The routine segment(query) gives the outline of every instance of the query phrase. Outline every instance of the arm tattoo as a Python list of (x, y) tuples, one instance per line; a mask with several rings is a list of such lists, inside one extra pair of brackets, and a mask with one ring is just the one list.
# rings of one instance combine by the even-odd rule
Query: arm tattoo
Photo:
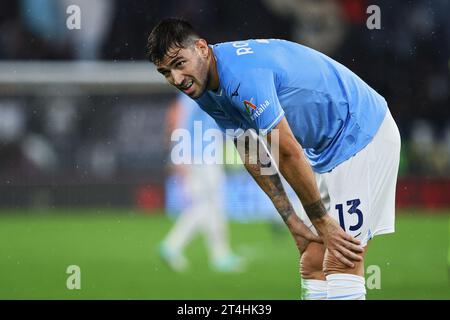
[[(247, 140), (245, 142), (245, 154), (241, 158), (247, 170), (261, 188), (269, 197), (285, 223), (291, 214), (295, 213), (294, 209), (285, 191), (281, 181), (279, 173), (276, 173), (272, 175), (261, 175), (261, 168), (265, 166), (260, 160), (258, 154), (256, 161), (250, 161), (251, 157), (255, 157), (255, 155), (251, 155), (249, 151)], [(235, 144), (237, 148), (237, 140), (235, 140)], [(269, 162), (266, 166), (270, 166)]]
[(320, 218), (327, 214), (327, 212), (321, 200), (320, 200), (316, 202), (308, 205), (305, 205), (303, 206), (306, 213), (310, 219), (312, 221), (316, 219)]

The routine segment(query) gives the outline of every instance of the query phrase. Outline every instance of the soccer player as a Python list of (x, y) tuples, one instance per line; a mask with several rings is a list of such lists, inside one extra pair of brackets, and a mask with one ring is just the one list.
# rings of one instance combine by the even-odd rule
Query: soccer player
[[(160, 246), (160, 256), (173, 271), (182, 272), (188, 268), (188, 261), (184, 254), (184, 249), (196, 234), (203, 234), (208, 250), (211, 268), (219, 272), (238, 272), (243, 271), (244, 265), (243, 260), (232, 252), (229, 239), (227, 221), (224, 211), (223, 199), (220, 193), (224, 178), (224, 166), (219, 163), (202, 163), (205, 148), (210, 147), (214, 144), (217, 157), (221, 158), (223, 146), (221, 141), (206, 142), (189, 140), (188, 144), (190, 156), (190, 163), (179, 164), (173, 167), (179, 179), (185, 203), (183, 208), (174, 225), (165, 238)], [(208, 130), (216, 130), (220, 132), (214, 120), (199, 108), (195, 101), (181, 93), (170, 106), (168, 121), (168, 132), (171, 136), (176, 130), (185, 130), (190, 136), (201, 140)], [(202, 132), (200, 136), (195, 135), (196, 128)], [(180, 143), (186, 143), (183, 139)]]
[[(246, 168), (272, 201), (294, 238), (301, 255), (301, 274), (304, 299), (365, 299), (364, 258), (369, 240), (377, 235), (394, 232), (395, 191), (400, 151), (400, 134), (383, 97), (347, 68), (323, 54), (299, 44), (277, 39), (247, 40), (209, 45), (186, 21), (171, 18), (161, 21), (152, 31), (148, 40), (149, 58), (168, 82), (195, 100), (225, 131), (256, 130), (267, 139), (272, 151), (278, 150), (278, 159), (272, 157), (278, 166), (278, 173), (271, 175), (262, 174), (264, 166), (261, 160), (249, 161), (255, 157), (247, 148), (242, 154)], [(279, 174), (283, 175), (301, 201), (304, 211), (297, 217), (281, 183)], [(241, 137), (247, 134), (236, 137), (237, 146)]]

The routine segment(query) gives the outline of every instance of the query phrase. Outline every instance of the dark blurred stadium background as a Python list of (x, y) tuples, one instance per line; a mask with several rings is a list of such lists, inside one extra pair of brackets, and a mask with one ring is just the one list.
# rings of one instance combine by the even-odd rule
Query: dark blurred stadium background
[[(450, 190), (450, 2), (446, 0), (423, 1), (309, 0), (234, 0), (218, 1), (196, 0), (183, 2), (171, 0), (9, 0), (0, 2), (0, 207), (0, 238), (0, 298), (205, 298), (295, 298), (299, 296), (295, 255), (287, 254), (279, 259), (286, 262), (284, 280), (260, 271), (267, 266), (262, 257), (255, 265), (253, 278), (247, 274), (233, 279), (234, 287), (226, 287), (231, 281), (212, 274), (209, 283), (216, 284), (216, 291), (206, 286), (198, 292), (189, 291), (193, 281), (201, 281), (201, 270), (187, 278), (171, 279), (167, 272), (167, 283), (138, 282), (101, 291), (93, 278), (84, 293), (74, 296), (64, 290), (64, 270), (58, 275), (62, 280), (61, 288), (23, 275), (35, 272), (47, 275), (60, 272), (67, 259), (55, 254), (55, 246), (76, 246), (75, 238), (81, 237), (84, 245), (77, 249), (81, 261), (97, 266), (110, 260), (119, 265), (125, 257), (131, 270), (141, 264), (140, 273), (163, 273), (156, 260), (135, 257), (149, 254), (171, 224), (166, 217), (176, 200), (170, 197), (167, 137), (165, 122), (167, 106), (175, 94), (145, 59), (146, 38), (154, 25), (163, 17), (180, 16), (189, 20), (210, 43), (251, 38), (285, 38), (316, 48), (349, 67), (385, 97), (402, 134), (402, 160), (398, 185), (399, 233), (374, 245), (373, 264), (383, 258), (386, 269), (397, 255), (407, 257), (386, 275), (388, 290), (368, 294), (376, 298), (450, 298), (447, 273)], [(269, 203), (262, 200), (243, 170), (234, 168), (228, 174), (230, 180), (241, 179), (238, 187), (247, 192), (227, 193), (227, 213), (235, 220), (265, 220), (274, 213)], [(276, 255), (278, 241), (294, 252), (289, 239), (269, 241), (271, 230), (256, 226), (235, 224), (232, 229), (233, 240), (245, 255), (250, 244), (272, 246)], [(119, 244), (125, 253), (138, 243), (142, 250), (121, 257), (107, 256), (103, 262), (95, 260), (105, 247)], [(66, 8), (73, 4), (80, 5), (82, 16), (81, 30), (68, 30)], [(381, 30), (368, 30), (366, 8), (373, 3), (381, 7)], [(110, 227), (125, 238), (142, 235), (135, 243), (120, 240), (100, 245), (108, 236)], [(406, 267), (418, 271), (409, 278), (402, 272)], [(197, 243), (191, 255), (202, 259)], [(253, 230), (251, 241), (243, 235), (249, 232), (246, 228)], [(173, 291), (167, 290), (168, 283), (174, 287)]]

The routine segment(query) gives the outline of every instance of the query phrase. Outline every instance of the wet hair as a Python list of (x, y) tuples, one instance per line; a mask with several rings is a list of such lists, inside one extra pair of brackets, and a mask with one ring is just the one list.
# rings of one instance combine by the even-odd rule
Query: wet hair
[(190, 23), (182, 19), (176, 18), (168, 18), (159, 22), (157, 26), (155, 26), (148, 37), (147, 46), (147, 56), (150, 62), (152, 62), (156, 64), (161, 62), (171, 49), (176, 48), (180, 49), (185, 48), (194, 43), (199, 37)]

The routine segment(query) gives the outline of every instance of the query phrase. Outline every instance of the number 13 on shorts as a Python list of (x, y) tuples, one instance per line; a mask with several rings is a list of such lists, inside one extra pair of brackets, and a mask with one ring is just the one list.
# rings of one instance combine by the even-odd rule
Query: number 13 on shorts
[(363, 225), (364, 219), (363, 213), (361, 207), (361, 199), (353, 199), (343, 202), (345, 203), (339, 203), (335, 205), (335, 209), (338, 215), (338, 220), (340, 225), (344, 231), (349, 232), (349, 230), (352, 235), (356, 236), (360, 230)]

